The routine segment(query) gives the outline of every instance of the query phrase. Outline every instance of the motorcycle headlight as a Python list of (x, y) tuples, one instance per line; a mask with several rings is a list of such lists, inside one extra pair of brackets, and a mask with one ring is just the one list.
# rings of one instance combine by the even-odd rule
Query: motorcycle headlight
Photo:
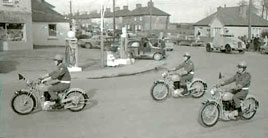
[(211, 89), (210, 93), (213, 95), (215, 95), (216, 91), (215, 93), (215, 89)]
[(163, 72), (165, 73), (162, 73), (162, 77), (165, 78), (167, 76), (167, 72)]

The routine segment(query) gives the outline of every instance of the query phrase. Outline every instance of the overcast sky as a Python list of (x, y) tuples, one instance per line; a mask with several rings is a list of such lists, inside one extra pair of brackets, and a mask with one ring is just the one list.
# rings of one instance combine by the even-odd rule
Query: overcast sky
[[(171, 22), (186, 23), (191, 23), (196, 22), (207, 16), (207, 15), (212, 13), (216, 11), (217, 6), (221, 6), (223, 7), (226, 3), (226, 7), (237, 6), (240, 0), (153, 0), (155, 7), (156, 7), (170, 14), (171, 15), (170, 20)], [(101, 2), (102, 0), (72, 0), (73, 6), (73, 12), (82, 11), (87, 11), (89, 12), (93, 10), (99, 10), (100, 8)], [(70, 0), (45, 0), (56, 7), (55, 10), (61, 13), (69, 13), (69, 4)], [(139, 3), (143, 5), (141, 6), (146, 6), (149, 0), (115, 0), (116, 2), (116, 6), (120, 6), (121, 9), (124, 5), (128, 5), (130, 10), (134, 9), (137, 3)], [(103, 0), (106, 6), (109, 8), (113, 7), (112, 6), (112, 1), (114, 0)]]

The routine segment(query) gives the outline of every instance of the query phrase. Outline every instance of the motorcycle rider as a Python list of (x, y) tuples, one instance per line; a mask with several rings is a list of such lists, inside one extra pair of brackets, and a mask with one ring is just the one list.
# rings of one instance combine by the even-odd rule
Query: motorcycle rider
[[(70, 74), (67, 68), (63, 62), (64, 57), (62, 55), (58, 54), (53, 58), (55, 64), (57, 67), (58, 68), (54, 71), (41, 77), (42, 82), (49, 82), (48, 88), (48, 92), (51, 98), (51, 101), (54, 102), (54, 106), (55, 108), (59, 108), (61, 106), (59, 97), (58, 96), (56, 92), (64, 91), (65, 90), (69, 88), (70, 88), (71, 83), (71, 79)], [(50, 99), (45, 99), (48, 100)]]
[[(183, 55), (184, 61), (175, 68), (168, 71), (178, 71), (182, 69), (182, 71), (180, 73), (176, 74), (175, 73), (173, 77), (175, 93), (177, 93), (180, 95), (178, 96), (183, 96), (188, 92), (187, 87), (186, 81), (187, 82), (192, 80), (194, 76), (194, 64), (191, 59), (191, 55), (187, 52)], [(176, 80), (176, 76), (177, 77), (180, 76), (180, 81)]]
[(249, 88), (251, 81), (251, 76), (249, 72), (247, 72), (247, 65), (245, 61), (243, 61), (238, 64), (238, 66), (237, 64), (238, 70), (234, 76), (224, 81), (219, 84), (216, 85), (216, 87), (224, 86), (232, 83), (235, 82), (235, 88), (231, 89), (231, 93), (233, 94), (233, 99), (235, 104), (235, 108), (236, 108), (231, 114), (231, 116), (228, 116), (232, 119), (236, 119), (237, 116), (241, 116), (242, 115), (242, 111), (240, 103), (240, 100), (244, 100), (248, 94), (249, 90)]

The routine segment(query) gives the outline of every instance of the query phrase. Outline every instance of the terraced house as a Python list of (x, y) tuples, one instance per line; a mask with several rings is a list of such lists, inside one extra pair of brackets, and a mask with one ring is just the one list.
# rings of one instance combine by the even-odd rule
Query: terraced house
[(0, 0), (0, 51), (14, 50), (29, 49), (33, 49), (32, 27), (32, 20), (31, 1), (29, 0)]
[[(135, 9), (131, 10), (129, 10), (128, 6), (123, 6), (123, 8), (117, 7), (115, 9), (115, 20), (116, 24), (115, 28), (118, 29), (122, 29), (122, 27), (127, 27), (128, 31), (136, 32), (138, 31), (159, 30), (164, 30), (168, 29), (169, 20), (170, 14), (167, 13), (155, 7), (153, 2), (149, 1), (147, 5), (148, 6), (143, 7), (142, 4), (136, 4), (136, 5)], [(77, 16), (76, 15), (76, 20), (80, 23), (85, 26), (94, 24), (96, 25), (100, 25), (101, 18), (100, 14), (95, 12), (95, 13), (88, 14), (84, 14)], [(104, 24), (105, 24), (104, 28), (107, 29), (113, 29), (113, 14), (110, 9), (111, 8), (107, 8), (104, 15)]]

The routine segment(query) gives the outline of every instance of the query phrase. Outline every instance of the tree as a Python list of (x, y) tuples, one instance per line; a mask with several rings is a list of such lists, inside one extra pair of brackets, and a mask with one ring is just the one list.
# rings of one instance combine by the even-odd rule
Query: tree
[[(262, 8), (261, 11), (261, 17), (264, 17), (262, 18), (267, 19), (268, 13), (267, 15), (268, 11), (268, 0), (261, 0), (260, 4)], [(264, 12), (265, 14), (267, 16), (264, 16)]]

